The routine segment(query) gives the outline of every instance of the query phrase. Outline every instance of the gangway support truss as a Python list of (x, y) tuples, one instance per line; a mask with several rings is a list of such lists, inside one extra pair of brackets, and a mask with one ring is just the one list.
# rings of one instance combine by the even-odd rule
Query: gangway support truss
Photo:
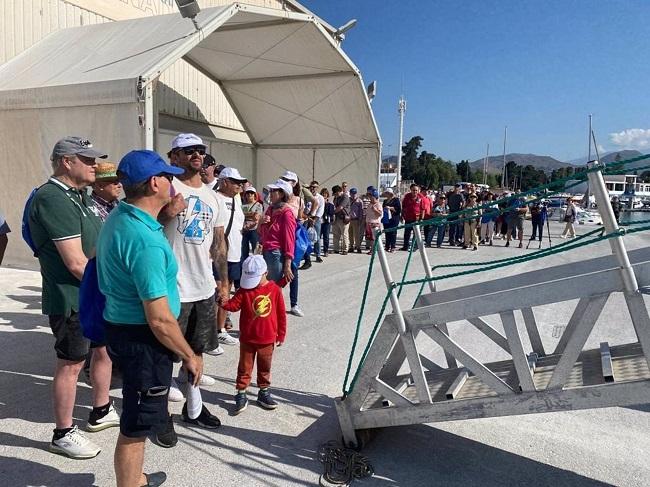
[[(373, 428), (445, 421), (650, 403), (650, 316), (640, 289), (650, 286), (650, 248), (642, 248), (627, 253), (621, 237), (611, 238), (612, 255), (536, 270), (500, 279), (439, 291), (431, 283), (428, 292), (418, 299), (413, 309), (403, 310), (397, 304), (380, 325), (352, 389), (347, 396), (335, 401), (344, 440), (349, 445), (359, 445), (357, 431)], [(614, 345), (602, 341), (598, 350), (584, 350), (585, 345), (612, 293), (622, 293), (638, 340), (632, 343)], [(555, 349), (551, 353), (542, 342), (534, 308), (576, 300), (575, 308)], [(449, 332), (446, 324), (452, 322), (457, 326), (472, 326), (511, 357), (507, 360), (485, 363), (475, 356)], [(618, 230), (599, 172), (592, 172), (590, 178), (606, 231), (610, 233)], [(421, 349), (428, 338), (444, 351), (446, 365), (439, 364)], [(427, 277), (431, 277), (430, 267), (417, 225), (414, 229)], [(386, 278), (390, 276), (383, 248), (379, 245), (379, 260)], [(486, 317), (495, 315), (500, 319), (503, 335)], [(395, 284), (387, 279), (389, 288)]]

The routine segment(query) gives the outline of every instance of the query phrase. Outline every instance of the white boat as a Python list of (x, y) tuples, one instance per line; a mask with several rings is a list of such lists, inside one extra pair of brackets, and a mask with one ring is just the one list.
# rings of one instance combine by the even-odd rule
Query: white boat
[(612, 196), (618, 196), (619, 200), (628, 207), (635, 208), (639, 208), (644, 206), (643, 200), (650, 200), (650, 183), (645, 183), (638, 181), (638, 176), (634, 174), (628, 174), (624, 175), (604, 175), (605, 184), (611, 200)]

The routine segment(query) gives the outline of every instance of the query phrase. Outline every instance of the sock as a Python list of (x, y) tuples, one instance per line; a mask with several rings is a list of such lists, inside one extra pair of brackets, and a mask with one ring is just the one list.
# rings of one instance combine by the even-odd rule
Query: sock
[(110, 404), (110, 402), (106, 404), (106, 405), (98, 407), (93, 407), (93, 409), (92, 413), (98, 416), (98, 417), (102, 417), (106, 415), (109, 411), (111, 402)]
[(245, 395), (246, 393), (246, 389), (242, 390), (240, 390), (236, 389), (236, 395), (243, 394)]
[(191, 383), (188, 376), (186, 387), (187, 409), (187, 414), (190, 419), (195, 419), (200, 415), (203, 406), (202, 401), (201, 393), (199, 387), (194, 387)]
[(73, 426), (72, 426), (68, 428), (58, 429), (55, 428), (53, 431), (53, 441), (58, 440), (62, 438), (69, 432), (73, 429)]

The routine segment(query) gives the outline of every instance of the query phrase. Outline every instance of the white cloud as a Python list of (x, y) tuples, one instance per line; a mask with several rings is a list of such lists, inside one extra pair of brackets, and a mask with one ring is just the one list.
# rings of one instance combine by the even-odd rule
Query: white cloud
[(620, 132), (610, 133), (609, 136), (611, 143), (622, 148), (631, 149), (643, 149), (650, 148), (650, 129), (644, 129), (635, 128), (631, 129), (626, 129)]

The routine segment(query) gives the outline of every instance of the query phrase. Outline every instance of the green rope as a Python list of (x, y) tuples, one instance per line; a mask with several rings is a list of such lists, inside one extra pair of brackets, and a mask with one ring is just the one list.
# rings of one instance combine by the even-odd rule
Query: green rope
[(351, 392), (356, 384), (359, 375), (370, 349), (380, 325), (385, 312), (386, 307), (390, 297), (392, 290), (389, 290), (384, 299), (380, 311), (362, 355), (356, 371), (346, 392), (345, 382), (343, 390), (344, 397)]
[[(547, 254), (550, 249), (541, 249), (524, 255), (520, 255), (506, 258), (479, 262), (471, 262), (455, 263), (435, 265), (431, 268), (432, 272), (442, 268), (463, 267), (490, 265), (501, 263), (508, 265), (511, 263), (515, 264), (523, 260), (524, 258), (541, 253)], [(602, 227), (579, 236), (569, 241), (566, 241), (556, 245), (553, 249), (560, 249), (595, 234), (604, 232), (604, 228)], [(426, 281), (421, 284), (413, 306), (415, 306), (423, 291)]]
[(650, 226), (642, 227), (628, 230), (623, 229), (589, 240), (581, 242), (577, 242), (573, 241), (569, 242), (567, 246), (559, 249), (557, 247), (524, 256), (518, 261), (505, 264), (490, 265), (482, 268), (447, 274), (440, 276), (435, 276), (431, 278), (426, 278), (407, 281), (403, 283), (405, 286), (425, 282), (435, 281), (472, 274), (529, 261), (566, 251), (573, 250), (580, 247), (605, 240), (650, 229)]
[[(409, 252), (402, 276), (397, 294), (398, 298), (400, 297), (403, 289), (403, 282), (405, 281), (406, 277), (410, 264), (413, 253), (413, 251), (416, 241), (415, 235), (413, 235), (413, 238), (410, 243), (409, 248)], [(419, 229), (415, 228), (414, 231), (419, 231)]]
[(369, 267), (363, 293), (353, 341), (351, 350), (349, 356), (342, 390), (344, 398), (347, 394), (346, 385), (349, 377), (361, 327), (362, 320), (364, 315), (365, 306), (367, 301), (367, 297), (373, 270), (373, 266), (377, 248), (379, 243), (379, 236), (377, 233), (373, 246), (373, 250), (369, 262)]

